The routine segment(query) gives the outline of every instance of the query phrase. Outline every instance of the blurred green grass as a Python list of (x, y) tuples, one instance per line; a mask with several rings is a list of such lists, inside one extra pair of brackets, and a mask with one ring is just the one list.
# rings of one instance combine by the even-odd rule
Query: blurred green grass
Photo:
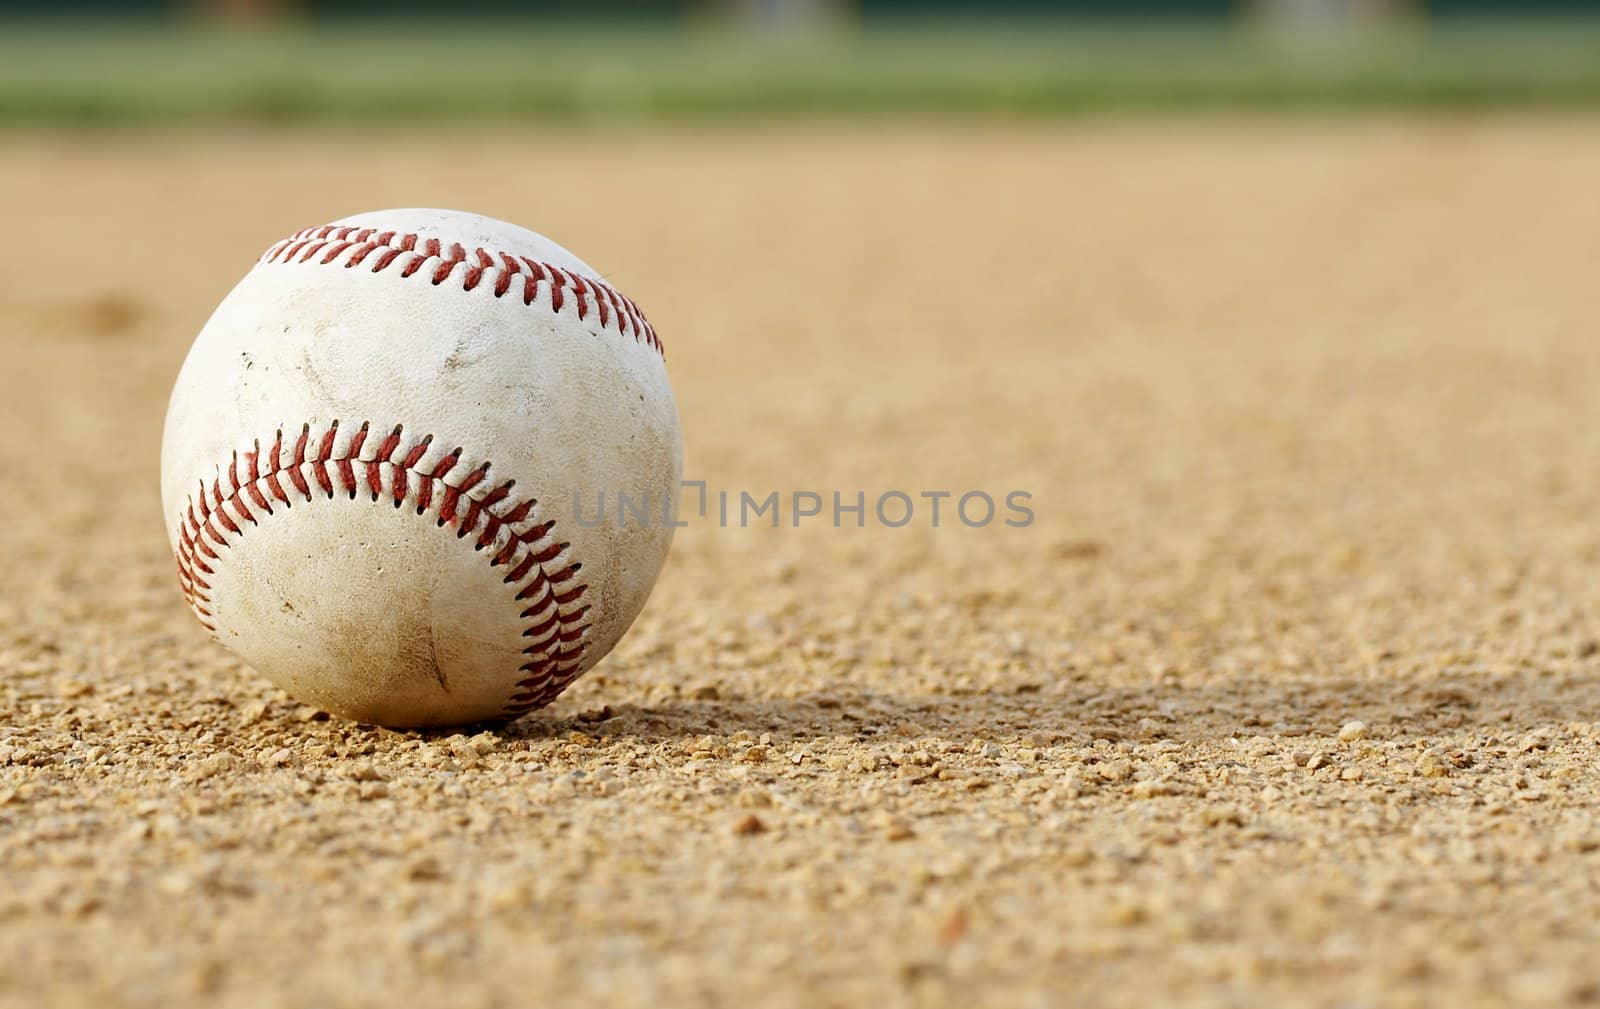
[(891, 24), (804, 38), (773, 38), (706, 29), (511, 22), (471, 26), (339, 24), (251, 33), (148, 25), (0, 24), (0, 124), (112, 124), (148, 122), (560, 118), (700, 119), (894, 114), (1040, 116), (1145, 110), (1414, 107), (1475, 109), (1515, 106), (1600, 106), (1600, 22), (1457, 23), (1327, 40), (1294, 39), (1221, 25), (1124, 25), (1051, 22)]

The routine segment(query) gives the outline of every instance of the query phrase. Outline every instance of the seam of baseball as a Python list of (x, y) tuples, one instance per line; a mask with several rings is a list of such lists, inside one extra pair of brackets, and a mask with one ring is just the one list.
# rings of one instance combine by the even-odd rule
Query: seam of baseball
[(329, 225), (307, 228), (273, 245), (261, 258), (259, 265), (280, 264), (340, 265), (351, 270), (372, 258), (372, 274), (396, 269), (401, 278), (428, 277), (435, 286), (443, 285), (459, 267), (463, 291), (488, 290), (499, 300), (515, 289), (527, 306), (533, 306), (543, 288), (548, 291), (547, 304), (552, 312), (559, 314), (570, 298), (581, 321), (594, 311), (602, 330), (612, 329), (654, 349), (664, 359), (664, 346), (638, 305), (605, 282), (540, 261), (498, 250), (475, 247), (470, 251), (459, 242), (443, 243), (440, 239), (371, 227)]
[(500, 717), (514, 718), (549, 703), (576, 679), (588, 641), (590, 607), (581, 601), (588, 584), (576, 576), (583, 566), (569, 557), (570, 544), (553, 539), (554, 521), (540, 521), (536, 498), (514, 496), (515, 479), (490, 484), (488, 461), (464, 472), (462, 447), (441, 454), (432, 434), (407, 442), (400, 424), (385, 434), (366, 421), (351, 435), (342, 433), (337, 419), (318, 434), (308, 422), (287, 443), (280, 428), (264, 453), (260, 441), (219, 467), (208, 489), (203, 478), (178, 517), (176, 557), (180, 587), (196, 618), (215, 637), (210, 579), (230, 544), (279, 508), (291, 509), (296, 498), (308, 503), (316, 492), (330, 500), (343, 492), (350, 500), (368, 496), (370, 503), (414, 504), (416, 515), (434, 514), (438, 528), (452, 527), (461, 541), (477, 530), (472, 548), (488, 555), (490, 568), (510, 568), (502, 583), (520, 586), (512, 601), (522, 606), (525, 661)]

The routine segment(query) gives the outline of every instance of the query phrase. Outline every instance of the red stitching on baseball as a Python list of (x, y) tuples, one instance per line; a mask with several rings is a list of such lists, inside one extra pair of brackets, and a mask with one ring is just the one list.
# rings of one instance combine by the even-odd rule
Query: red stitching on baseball
[(438, 238), (422, 239), (419, 234), (330, 225), (305, 229), (273, 245), (261, 258), (261, 264), (341, 265), (348, 270), (362, 264), (380, 249), (369, 270), (378, 274), (407, 256), (397, 275), (405, 279), (424, 274), (435, 286), (445, 284), (460, 264), (463, 291), (477, 291), (485, 275), (493, 271), (496, 280), (488, 289), (496, 300), (505, 297), (513, 286), (513, 277), (523, 275), (522, 296), (525, 305), (532, 306), (537, 299), (541, 283), (549, 292), (549, 310), (560, 314), (569, 298), (575, 301), (578, 320), (587, 320), (592, 307), (601, 330), (613, 329), (646, 344), (665, 357), (663, 344), (637, 305), (606, 283), (524, 257), (515, 257), (506, 252), (475, 247), (470, 252), (458, 242), (445, 247)]
[[(492, 568), (511, 566), (502, 583), (521, 586), (511, 601), (520, 606), (536, 596), (539, 600), (519, 613), (527, 625), (521, 635), (534, 642), (522, 649), (525, 660), (501, 716), (512, 719), (551, 702), (576, 678), (587, 642), (589, 605), (575, 606), (587, 587), (581, 581), (559, 594), (554, 587), (572, 582), (583, 565), (568, 559), (564, 566), (550, 571), (544, 566), (564, 555), (571, 544), (551, 541), (552, 520), (518, 529), (534, 517), (537, 502), (532, 498), (513, 499), (515, 480), (507, 480), (473, 495), (487, 481), (492, 464), (484, 462), (454, 485), (445, 479), (459, 464), (463, 449), (457, 447), (429, 469), (420, 466), (434, 440), (431, 433), (405, 448), (404, 428), (397, 424), (368, 459), (361, 454), (373, 425), (364, 421), (343, 451), (335, 455), (339, 424), (336, 419), (319, 438), (307, 423), (289, 448), (280, 429), (263, 457), (258, 440), (242, 461), (236, 451), (226, 465), (228, 488), (225, 492), (221, 465), (209, 491), (202, 480), (180, 514), (175, 554), (181, 591), (202, 626), (215, 635), (210, 583), (200, 576), (215, 573), (205, 559), (222, 560), (206, 539), (223, 549), (244, 535), (245, 524), (260, 524), (247, 499), (273, 515), (263, 484), (287, 511), (295, 503), (281, 477), (285, 477), (304, 502), (312, 500), (311, 482), (303, 471), (308, 467), (319, 491), (329, 501), (337, 495), (327, 467), (331, 462), (339, 473), (339, 489), (357, 498), (356, 464), (361, 466), (373, 502), (379, 501), (387, 469), (393, 504), (399, 508), (415, 484), (418, 516), (434, 510), (434, 484), (443, 485), (437, 502), (438, 527), (455, 524), (462, 540), (484, 519), (485, 527), (472, 546), (481, 552), (505, 534), (505, 542), (487, 561)], [(240, 480), (241, 460), (247, 479)]]

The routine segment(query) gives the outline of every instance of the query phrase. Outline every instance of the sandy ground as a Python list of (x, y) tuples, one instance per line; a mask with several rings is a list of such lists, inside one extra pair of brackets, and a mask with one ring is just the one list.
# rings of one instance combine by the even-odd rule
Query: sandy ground
[[(4, 357), (0, 488), (0, 1004), (19, 1006), (613, 1006), (1496, 1005), (1600, 1001), (1600, 341), (1600, 122), (1213, 122), (1000, 129), (887, 128), (681, 133), (11, 135), (0, 142), (0, 333)], [(1032, 526), (881, 528), (726, 529), (702, 519), (682, 531), (648, 610), (616, 654), (551, 708), (498, 732), (404, 734), (333, 721), (274, 690), (206, 640), (178, 597), (157, 497), (157, 447), (166, 394), (188, 342), (227, 287), (281, 234), (362, 208), (455, 205), (526, 223), (567, 242), (641, 302), (664, 337), (686, 432), (689, 474), (720, 490), (1031, 492)]]

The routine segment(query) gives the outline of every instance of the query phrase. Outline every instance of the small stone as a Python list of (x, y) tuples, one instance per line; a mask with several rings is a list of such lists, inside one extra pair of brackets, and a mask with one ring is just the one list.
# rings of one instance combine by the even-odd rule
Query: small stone
[(186, 771), (184, 776), (187, 781), (194, 782), (201, 782), (231, 771), (237, 764), (237, 760), (229, 753), (216, 753), (190, 765)]
[(293, 762), (294, 758), (294, 752), (289, 748), (285, 747), (279, 749), (268, 755), (264, 762), (268, 767), (282, 767), (287, 766)]
[(358, 791), (359, 798), (363, 801), (369, 801), (389, 796), (389, 791), (386, 784), (381, 781), (369, 781), (360, 785)]
[(1137, 798), (1149, 798), (1182, 794), (1183, 788), (1180, 783), (1171, 779), (1146, 779), (1134, 783), (1132, 787), (1132, 794)]
[(896, 817), (891, 817), (887, 822), (885, 836), (888, 841), (897, 842), (913, 838), (917, 835), (910, 824), (904, 820)]
[(1337, 734), (1340, 742), (1349, 743), (1364, 738), (1367, 732), (1367, 724), (1357, 719), (1344, 723)]
[(736, 822), (733, 828), (733, 833), (737, 836), (754, 836), (765, 832), (767, 828), (763, 821), (754, 814), (749, 814)]
[(1120, 782), (1125, 781), (1132, 776), (1133, 768), (1132, 762), (1124, 758), (1103, 763), (1099, 769), (1099, 776), (1104, 780), (1110, 782)]
[(353, 766), (350, 773), (353, 781), (360, 782), (381, 782), (387, 779), (370, 761), (360, 761)]
[(1546, 750), (1550, 748), (1552, 740), (1550, 730), (1540, 729), (1526, 734), (1517, 744), (1518, 752), (1527, 753), (1537, 750)]
[(1424, 777), (1435, 778), (1450, 776), (1452, 769), (1450, 763), (1442, 751), (1435, 748), (1427, 751), (1417, 760), (1416, 771)]
[(441, 879), (445, 873), (436, 858), (425, 856), (414, 861), (407, 867), (406, 874), (408, 878), (418, 881), (432, 881)]

